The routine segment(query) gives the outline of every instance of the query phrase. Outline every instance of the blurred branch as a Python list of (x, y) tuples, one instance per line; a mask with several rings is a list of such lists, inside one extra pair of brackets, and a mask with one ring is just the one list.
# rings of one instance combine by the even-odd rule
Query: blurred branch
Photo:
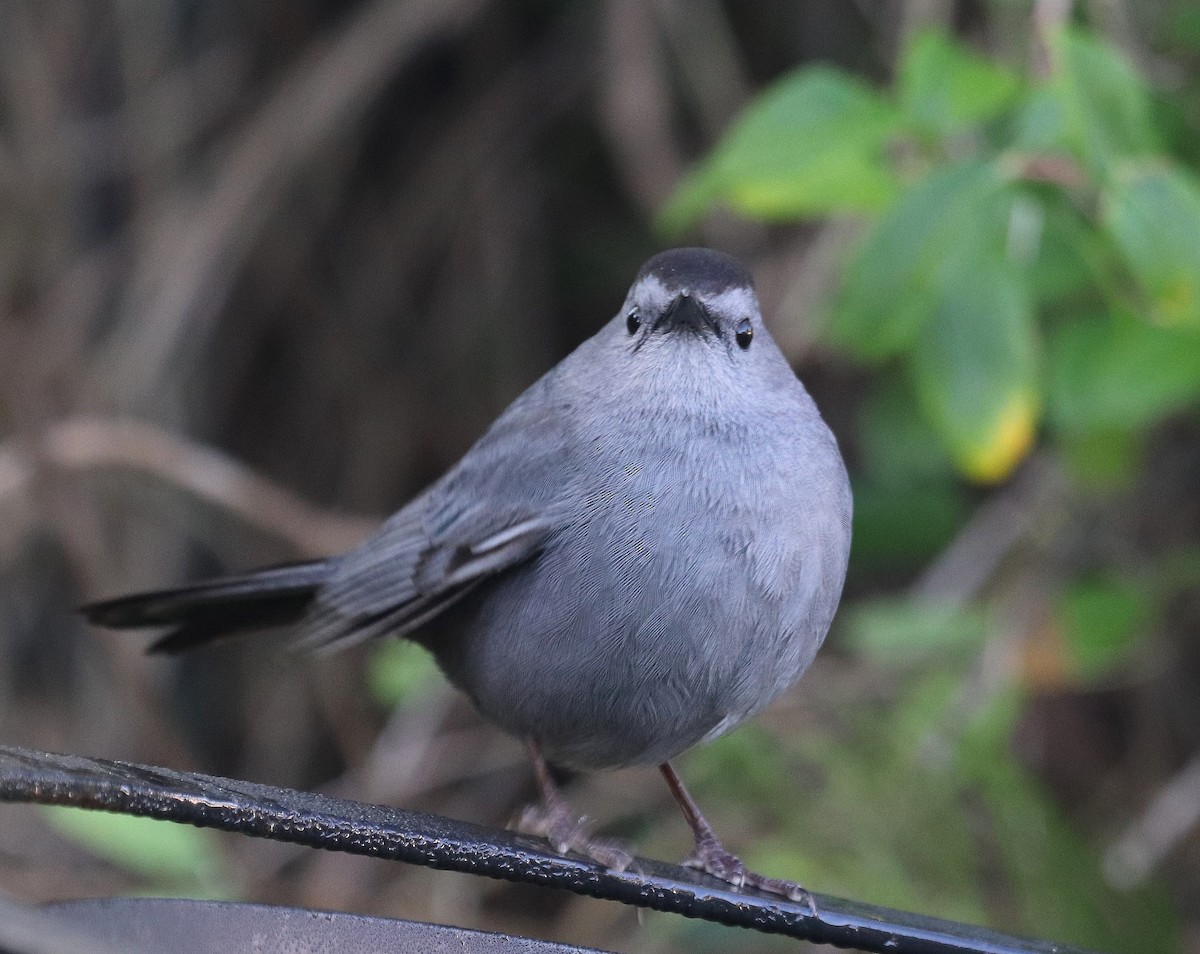
[(1061, 28), (1069, 20), (1074, 0), (1035, 0), (1033, 8), (1033, 19), (1036, 32), (1044, 37), (1051, 31)]
[(953, 20), (954, 0), (899, 0), (899, 20), (896, 38), (895, 53), (903, 49), (910, 37), (919, 30), (931, 26), (945, 27)]
[(849, 252), (862, 234), (861, 223), (846, 219), (831, 219), (818, 225), (796, 240), (779, 243), (776, 251), (758, 262), (754, 270), (755, 282), (764, 313), (776, 316), (769, 329), (790, 362), (797, 363), (808, 357), (822, 330), (815, 318), (822, 313), (822, 305), (836, 294), (841, 269)]
[(67, 191), (53, 188), (61, 183), (66, 159), (58, 143), (55, 119), (60, 113), (61, 98), (54, 76), (54, 52), (39, 29), (33, 4), (5, 4), (3, 28), (0, 32), (0, 113), (6, 138), (4, 157), (6, 170), (13, 175), (11, 183), (15, 188), (10, 198), (21, 200), (17, 208), (28, 208), (43, 204), (59, 215), (68, 198)]
[(1061, 473), (1051, 460), (1042, 455), (1030, 459), (1007, 488), (989, 497), (977, 510), (956, 537), (913, 585), (911, 596), (955, 607), (964, 605), (978, 594), (992, 577), (1002, 561), (1018, 542), (1035, 530), (1045, 530), (1054, 514), (1060, 510), (1067, 487)]
[(653, 5), (663, 25), (663, 36), (672, 49), (678, 71), (689, 87), (690, 99), (706, 136), (714, 142), (751, 97), (751, 83), (727, 14), (717, 0), (655, 0)]
[(632, 196), (649, 212), (657, 210), (668, 198), (683, 173), (683, 159), (672, 135), (671, 93), (666, 75), (658, 26), (652, 10), (641, 0), (607, 0), (604, 19), (600, 120), (611, 145), (613, 157)]
[(203, 337), (275, 203), (300, 169), (321, 148), (362, 114), (402, 61), (419, 50), (431, 36), (463, 25), (487, 0), (374, 0), (332, 41), (298, 64), (271, 97), (249, 118), (222, 160), (214, 162), (215, 180), (190, 199), (174, 193), (158, 206), (140, 228), (142, 249), (117, 328), (107, 345), (105, 360), (97, 361), (96, 380), (114, 383), (120, 405), (129, 409), (154, 392), (181, 344)]
[(1031, 60), (1031, 68), (1034, 76), (1044, 80), (1049, 77), (1053, 69), (1053, 63), (1051, 38), (1069, 20), (1074, 0), (1035, 0), (1032, 13), (1033, 28), (1030, 32)]
[(361, 541), (376, 522), (323, 512), (225, 455), (142, 423), (81, 418), (66, 420), (51, 426), (34, 442), (0, 444), (0, 501), (25, 489), (35, 480), (41, 463), (77, 471), (119, 466), (144, 471), (227, 511), (252, 526), (288, 541), (303, 556), (318, 556), (345, 549)]
[(1120, 889), (1134, 889), (1144, 882), (1172, 849), (1200, 823), (1200, 756), (1196, 756), (1164, 786), (1145, 811), (1107, 851), (1104, 860), (1104, 871), (1111, 884)]
[[(427, 147), (401, 183), (399, 194), (389, 204), (388, 214), (407, 225), (397, 233), (394, 247), (388, 250), (391, 267), (414, 270), (433, 252), (461, 237), (464, 230), (463, 219), (474, 214), (477, 201), (463, 204), (463, 195), (478, 197), (488, 186), (485, 166), (494, 167), (510, 162), (526, 163), (530, 143), (587, 91), (593, 59), (591, 50), (576, 37), (582, 31), (574, 17), (564, 16), (539, 48), (510, 68), (456, 115)], [(456, 287), (462, 280), (457, 274), (451, 280)]]
[[(942, 612), (961, 609), (980, 597), (988, 586), (996, 587), (998, 572), (1006, 558), (1021, 544), (1037, 533), (1053, 534), (1064, 510), (1068, 486), (1056, 464), (1044, 454), (1029, 459), (1008, 487), (986, 498), (958, 534), (910, 588), (911, 599)], [(946, 710), (946, 716), (923, 743), (923, 752), (933, 757), (944, 758), (956, 748), (954, 742), (971, 722), (971, 717), (1014, 678), (1018, 637), (1032, 630), (1041, 611), (1045, 577), (1036, 565), (1019, 570), (1001, 585), (995, 601), (1002, 607), (990, 624), (990, 637), (984, 644), (975, 666), (964, 677)]]
[(240, 90), (239, 79), (250, 71), (248, 51), (241, 45), (226, 42), (209, 48), (138, 93), (117, 112), (63, 118), (61, 135), (71, 156), (82, 186), (102, 183), (117, 175), (142, 176), (182, 151), (212, 126), (217, 118), (231, 109)]

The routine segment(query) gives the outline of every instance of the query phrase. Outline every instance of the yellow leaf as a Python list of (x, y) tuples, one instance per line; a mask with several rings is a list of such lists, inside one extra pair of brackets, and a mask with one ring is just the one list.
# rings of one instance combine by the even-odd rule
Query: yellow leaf
[(997, 416), (990, 431), (978, 446), (965, 450), (959, 464), (966, 475), (982, 483), (996, 483), (1006, 478), (1027, 454), (1033, 443), (1037, 413), (1037, 403), (1032, 392), (1023, 390), (1014, 393), (1008, 403)]

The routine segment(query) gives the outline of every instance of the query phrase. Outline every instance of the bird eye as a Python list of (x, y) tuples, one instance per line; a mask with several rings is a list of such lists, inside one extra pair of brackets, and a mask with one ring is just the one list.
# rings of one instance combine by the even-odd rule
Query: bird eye
[(742, 318), (738, 322), (735, 328), (735, 333), (737, 344), (744, 350), (748, 349), (751, 343), (753, 335), (753, 329), (750, 320), (746, 318)]
[(627, 315), (627, 328), (630, 335), (635, 334), (641, 326), (642, 322), (639, 309), (633, 307)]

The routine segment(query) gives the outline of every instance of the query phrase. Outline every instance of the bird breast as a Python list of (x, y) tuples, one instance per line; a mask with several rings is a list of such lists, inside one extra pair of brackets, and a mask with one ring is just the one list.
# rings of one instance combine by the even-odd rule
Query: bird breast
[[(446, 669), (487, 716), (518, 736), (534, 736), (555, 761), (584, 768), (659, 762), (753, 714), (791, 684), (808, 665), (825, 634), (837, 597), (823, 593), (845, 556), (821, 551), (829, 535), (816, 516), (831, 509), (812, 495), (822, 483), (807, 462), (796, 468), (796, 447), (772, 446), (748, 455), (735, 431), (710, 428), (682, 432), (668, 423), (669, 443), (658, 434), (643, 447), (623, 440), (593, 441), (566, 494), (576, 502), (537, 558), (483, 587), (467, 606), (466, 637), (472, 648)], [(772, 435), (776, 441), (807, 440), (799, 430)], [(825, 462), (806, 450), (801, 459), (823, 467)]]

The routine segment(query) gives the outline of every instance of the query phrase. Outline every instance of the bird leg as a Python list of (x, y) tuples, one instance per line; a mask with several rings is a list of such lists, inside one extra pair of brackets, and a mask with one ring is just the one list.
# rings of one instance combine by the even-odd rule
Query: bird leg
[(540, 794), (540, 801), (525, 808), (517, 824), (518, 830), (546, 838), (558, 853), (576, 852), (613, 871), (622, 872), (632, 863), (632, 856), (614, 841), (593, 837), (589, 820), (584, 816), (575, 817), (569, 805), (560, 793), (537, 743), (529, 738), (527, 745)]
[(703, 871), (736, 887), (748, 886), (766, 892), (783, 896), (790, 900), (806, 902), (815, 917), (817, 910), (813, 896), (799, 884), (781, 879), (769, 878), (748, 870), (740, 859), (724, 848), (698, 806), (669, 762), (660, 764), (660, 769), (691, 828), (695, 839), (695, 852), (683, 865)]

